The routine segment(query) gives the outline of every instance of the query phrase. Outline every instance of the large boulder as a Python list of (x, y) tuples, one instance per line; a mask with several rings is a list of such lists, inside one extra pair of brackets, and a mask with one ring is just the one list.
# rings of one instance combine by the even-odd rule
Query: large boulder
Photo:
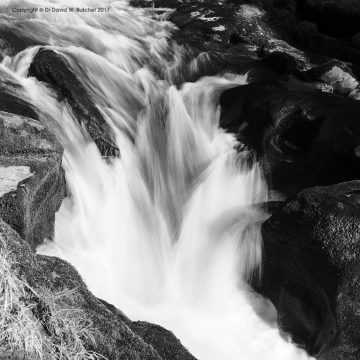
[(263, 161), (266, 174), (272, 189), (291, 195), (306, 187), (317, 185), (327, 185), (360, 178), (360, 160), (358, 156), (358, 147), (360, 143), (360, 128), (358, 118), (360, 110), (360, 103), (354, 100), (315, 89), (316, 83), (307, 83), (295, 82), (287, 84), (267, 81), (248, 84), (227, 90), (221, 95), (220, 102), (222, 109), (220, 125), (227, 130), (236, 134), (239, 140), (249, 148), (255, 151)]
[(29, 76), (34, 76), (39, 80), (49, 84), (55, 90), (58, 95), (60, 100), (64, 100), (68, 102), (79, 122), (84, 124), (89, 134), (98, 147), (102, 154), (108, 156), (118, 155), (118, 148), (112, 138), (112, 133), (110, 127), (106, 122), (102, 115), (90, 97), (81, 81), (71, 69), (70, 65), (64, 56), (52, 50), (42, 48), (36, 54), (29, 68)]
[(308, 72), (313, 76), (315, 80), (319, 80), (331, 86), (334, 92), (341, 94), (348, 94), (352, 91), (359, 87), (359, 83), (351, 68), (345, 64), (341, 62), (337, 61), (330, 61), (320, 66), (314, 67)]
[[(79, 338), (74, 350), (81, 349), (90, 353), (94, 352), (111, 360), (168, 360), (172, 359), (185, 360), (196, 360), (193, 356), (185, 349), (172, 333), (158, 326), (145, 323), (134, 323), (120, 311), (91, 294), (77, 272), (70, 264), (57, 258), (38, 255), (32, 252), (29, 245), (9, 226), (0, 219), (0, 253), (2, 264), (0, 271), (4, 270), (5, 260), (10, 262), (11, 274), (1, 272), (1, 276), (11, 277), (11, 284), (16, 283), (18, 277), (22, 284), (26, 284), (23, 296), (12, 298), (18, 302), (12, 311), (15, 317), (17, 309), (25, 309), (26, 313), (21, 319), (33, 321), (33, 325), (26, 323), (16, 323), (13, 327), (29, 326), (40, 327), (39, 332), (35, 334), (25, 334), (17, 339), (21, 350), (21, 340), (31, 340), (44, 342), (51, 338), (51, 344), (58, 342), (63, 343), (65, 349), (73, 340), (65, 337), (70, 335)], [(81, 313), (81, 321), (77, 322), (68, 316), (77, 316)], [(60, 324), (61, 328), (54, 327), (54, 316), (58, 318), (55, 324)], [(76, 329), (67, 327), (69, 323), (77, 325)], [(6, 344), (0, 343), (1, 351), (6, 348)], [(12, 355), (14, 359), (19, 347)], [(26, 349), (32, 348), (30, 343)], [(1, 291), (0, 296), (6, 296)]]
[(271, 299), (278, 310), (280, 327), (286, 332), (291, 334), (296, 342), (306, 347), (312, 354), (323, 353), (318, 359), (331, 360), (335, 359), (350, 360), (359, 359), (360, 353), (360, 234), (359, 204), (360, 200), (360, 181), (355, 181), (326, 187), (316, 187), (305, 190), (288, 200), (284, 206), (277, 209), (262, 226), (263, 246), (263, 276), (261, 282), (253, 285), (259, 292)]
[[(45, 238), (51, 239), (54, 233), (55, 213), (60, 207), (63, 199), (66, 195), (66, 186), (64, 173), (61, 164), (61, 154), (53, 153), (44, 154), (28, 153), (27, 154), (9, 155), (0, 156), (0, 172), (3, 171), (7, 180), (14, 178), (14, 184), (9, 184), (9, 187), (4, 189), (0, 195), (0, 217), (21, 235), (31, 246), (34, 249), (43, 242)], [(18, 172), (25, 172), (24, 178), (20, 177), (15, 177)]]

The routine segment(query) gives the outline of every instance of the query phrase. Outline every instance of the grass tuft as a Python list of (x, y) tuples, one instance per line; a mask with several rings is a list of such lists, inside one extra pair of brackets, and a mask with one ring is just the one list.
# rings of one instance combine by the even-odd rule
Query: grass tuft
[(92, 331), (92, 323), (84, 311), (75, 307), (79, 296), (75, 290), (66, 290), (55, 292), (42, 288), (35, 290), (21, 280), (14, 269), (16, 264), (9, 252), (3, 248), (0, 252), (0, 354), (10, 359), (59, 360), (97, 360), (106, 358), (99, 354), (86, 349), (85, 344), (96, 344)]

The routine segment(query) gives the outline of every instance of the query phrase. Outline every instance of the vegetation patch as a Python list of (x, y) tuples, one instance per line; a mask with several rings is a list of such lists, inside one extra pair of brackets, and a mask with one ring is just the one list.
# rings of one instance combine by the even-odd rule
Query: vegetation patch
[(16, 270), (16, 264), (13, 259), (10, 252), (3, 248), (0, 251), (0, 357), (12, 359), (28, 359), (45, 360), (49, 359), (74, 360), (92, 360), (105, 359), (102, 355), (86, 349), (85, 344), (96, 344), (92, 331), (92, 324), (84, 312), (76, 307), (78, 295), (74, 290), (65, 290), (54, 292), (44, 288), (34, 289), (21, 279)]

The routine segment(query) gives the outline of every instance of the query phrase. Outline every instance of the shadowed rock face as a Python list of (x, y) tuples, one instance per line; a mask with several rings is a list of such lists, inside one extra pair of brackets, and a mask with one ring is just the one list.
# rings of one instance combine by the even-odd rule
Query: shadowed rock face
[(303, 11), (305, 16), (318, 24), (320, 31), (330, 35), (342, 37), (345, 36), (352, 36), (360, 30), (359, 24), (360, 22), (360, 3), (356, 0), (306, 0)]
[(23, 94), (22, 89), (20, 85), (16, 80), (2, 70), (0, 70), (0, 111), (17, 115), (25, 117), (32, 119), (38, 120), (38, 116), (35, 110), (31, 104), (27, 101)]
[[(275, 211), (262, 227), (264, 246), (264, 276), (260, 285), (255, 285), (258, 290), (272, 300), (279, 312), (279, 322), (283, 329), (293, 334), (295, 340), (305, 346), (314, 354), (323, 351), (322, 359), (359, 359), (360, 297), (360, 284), (358, 280), (360, 275), (360, 240), (359, 236), (360, 222), (359, 214), (360, 182), (355, 181), (327, 187), (316, 187), (304, 190), (289, 200), (282, 208)], [(325, 351), (333, 346), (335, 348), (329, 352)]]
[(282, 192), (288, 195), (293, 194), (306, 187), (317, 185), (326, 185), (360, 178), (360, 161), (357, 154), (357, 148), (360, 143), (360, 129), (358, 119), (358, 115), (360, 111), (360, 103), (351, 99), (320, 91), (300, 83), (295, 85), (276, 83), (262, 82), (234, 88), (226, 91), (222, 94), (220, 102), (222, 109), (220, 125), (231, 132), (236, 133), (239, 139), (262, 158), (271, 188)]
[[(15, 256), (14, 271), (34, 289), (45, 288), (50, 291), (75, 290), (78, 295), (76, 306), (83, 311), (91, 322), (96, 343), (85, 343), (85, 347), (89, 350), (98, 352), (109, 359), (138, 360), (138, 359), (163, 360), (175, 359), (180, 360), (195, 360), (176, 338), (172, 333), (158, 326), (145, 323), (133, 323), (121, 312), (105, 302), (98, 299), (88, 291), (80, 276), (71, 265), (55, 257), (51, 257), (36, 255), (32, 252), (28, 243), (21, 239), (17, 233), (0, 219), (0, 250), (5, 248)], [(46, 325), (42, 316), (41, 307), (33, 315), (39, 318), (41, 324)]]
[(90, 98), (81, 82), (72, 71), (70, 66), (66, 59), (61, 55), (52, 50), (45, 49), (41, 49), (35, 56), (29, 68), (29, 76), (34, 76), (39, 80), (47, 83), (54, 88), (60, 99), (68, 102), (80, 123), (84, 124), (89, 134), (98, 147), (102, 155), (109, 156), (117, 155), (119, 151), (116, 145), (111, 138), (111, 129), (102, 116), (100, 112)]

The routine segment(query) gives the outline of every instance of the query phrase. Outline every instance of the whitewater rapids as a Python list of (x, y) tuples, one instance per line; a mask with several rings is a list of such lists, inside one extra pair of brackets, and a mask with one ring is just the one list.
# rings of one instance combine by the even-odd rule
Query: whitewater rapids
[[(260, 224), (267, 216), (254, 205), (267, 201), (267, 190), (259, 165), (248, 162), (248, 153), (236, 151), (238, 145), (234, 137), (219, 128), (219, 96), (223, 90), (246, 83), (246, 76), (232, 75), (205, 78), (176, 87), (172, 81), (182, 69), (183, 49), (170, 41), (172, 25), (164, 20), (145, 17), (141, 11), (133, 9), (123, 1), (84, 1), (76, 1), (77, 6), (111, 6), (109, 13), (26, 13), (19, 19), (24, 36), (35, 38), (65, 57), (112, 129), (121, 154), (119, 158), (109, 159), (103, 158), (66, 103), (59, 102), (52, 91), (34, 78), (27, 77), (28, 67), (40, 46), (34, 45), (13, 56), (5, 55), (0, 68), (10, 73), (23, 85), (23, 93), (38, 110), (43, 121), (49, 124), (64, 148), (63, 165), (70, 194), (64, 201), (56, 217), (54, 239), (48, 239), (38, 249), (38, 253), (62, 257), (75, 266), (92, 292), (97, 296), (115, 305), (133, 320), (141, 320), (159, 324), (172, 331), (198, 360), (296, 360), (309, 359), (306, 354), (281, 336), (276, 324), (276, 312), (270, 303), (251, 292), (245, 283), (249, 277), (261, 275), (261, 247)], [(75, 3), (68, 0), (44, 1), (38, 0), (36, 6), (71, 6)], [(22, 7), (36, 5), (23, 0), (19, 2)], [(2, 9), (10, 9), (11, 1), (5, 1)], [(194, 62), (188, 67), (195, 71), (198, 64)], [(11, 23), (11, 15), (3, 17)]]

